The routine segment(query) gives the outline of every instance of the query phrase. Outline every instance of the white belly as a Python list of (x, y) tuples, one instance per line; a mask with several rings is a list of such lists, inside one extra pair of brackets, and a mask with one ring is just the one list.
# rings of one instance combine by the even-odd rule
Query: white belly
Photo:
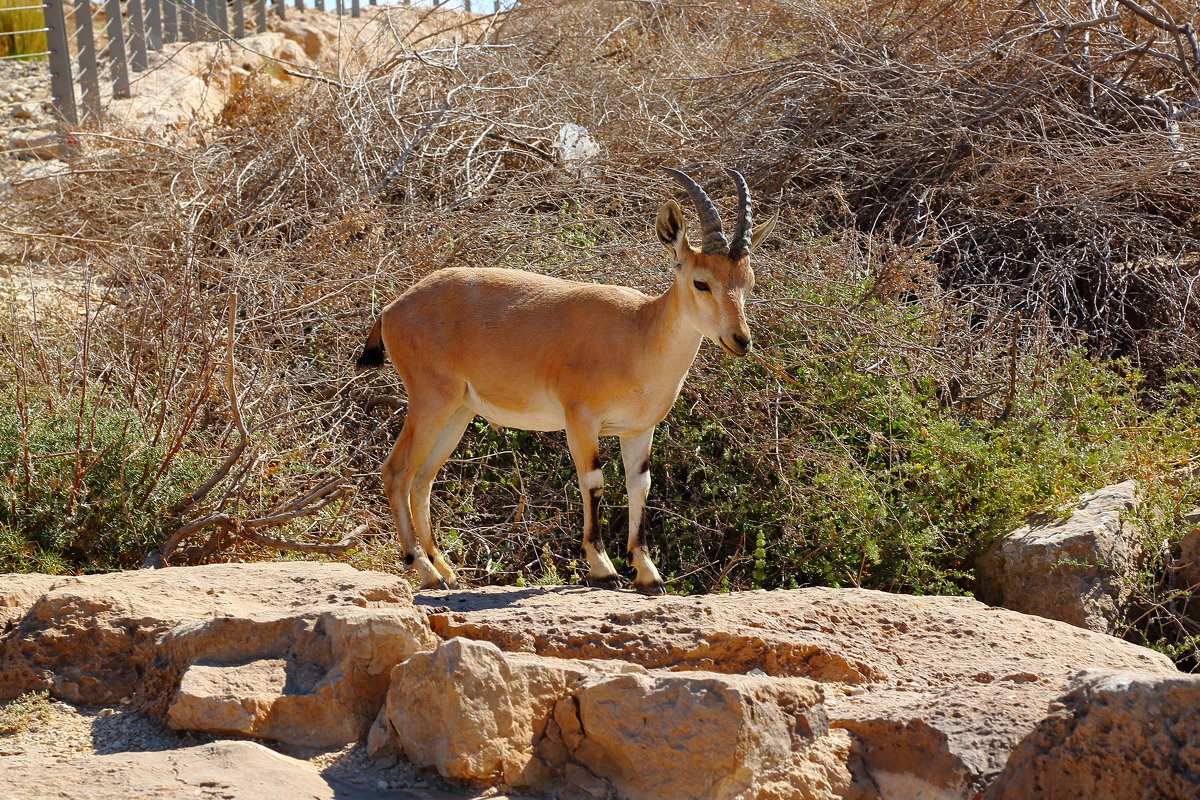
[(478, 395), (473, 388), (468, 385), (468, 402), (472, 411), (495, 425), (533, 431), (553, 431), (565, 429), (565, 418), (562, 408), (555, 399), (549, 396), (537, 396), (530, 398), (528, 403), (520, 409), (503, 408), (490, 403)]
[[(657, 391), (648, 392), (640, 387), (631, 388), (624, 396), (613, 399), (603, 407), (594, 410), (601, 413), (599, 435), (620, 436), (636, 435), (657, 424), (670, 407), (683, 380), (673, 386), (657, 387)], [(469, 383), (467, 389), (467, 402), (472, 411), (497, 426), (536, 431), (554, 431), (566, 429), (566, 422), (563, 407), (556, 396), (548, 392), (539, 392), (520, 398), (520, 406), (515, 408), (511, 402), (502, 407), (481, 396)]]

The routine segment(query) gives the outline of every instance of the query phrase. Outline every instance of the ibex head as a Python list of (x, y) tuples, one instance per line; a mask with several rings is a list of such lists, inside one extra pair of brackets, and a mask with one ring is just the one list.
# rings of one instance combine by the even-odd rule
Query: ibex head
[(749, 253), (771, 233), (778, 219), (778, 213), (756, 227), (752, 225), (751, 204), (745, 179), (737, 170), (725, 169), (735, 183), (738, 194), (738, 222), (732, 241), (727, 241), (715, 206), (700, 186), (683, 172), (664, 167), (688, 192), (697, 208), (704, 237), (699, 251), (689, 243), (682, 211), (674, 200), (667, 201), (659, 210), (656, 220), (656, 232), (661, 242), (665, 245), (676, 268), (676, 285), (682, 299), (685, 315), (695, 328), (731, 355), (744, 356), (751, 350), (751, 334), (746, 322), (744, 304), (746, 294), (754, 286), (754, 274), (749, 263)]

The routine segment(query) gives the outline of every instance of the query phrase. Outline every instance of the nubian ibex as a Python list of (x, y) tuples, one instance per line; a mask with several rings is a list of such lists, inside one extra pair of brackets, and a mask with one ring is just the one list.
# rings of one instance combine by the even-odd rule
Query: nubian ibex
[(697, 208), (704, 233), (700, 250), (690, 245), (680, 205), (670, 199), (659, 209), (654, 227), (676, 270), (672, 286), (656, 298), (624, 286), (578, 283), (519, 270), (495, 268), (448, 268), (427, 275), (384, 309), (370, 331), (359, 367), (378, 367), (389, 354), (408, 392), (407, 420), (381, 472), (409, 567), (417, 570), (422, 588), (457, 586), (457, 576), (435, 544), (430, 517), (430, 492), (436, 473), (452, 453), (475, 414), (499, 426), (541, 431), (564, 430), (583, 499), (583, 548), (589, 567), (587, 584), (615, 586), (620, 579), (606, 551), (598, 523), (603, 481), (598, 436), (619, 436), (629, 500), (628, 559), (636, 569), (635, 589), (648, 594), (663, 594), (665, 585), (649, 555), (642, 519), (651, 481), (648, 462), (655, 425), (666, 417), (705, 336), (732, 356), (744, 356), (752, 349), (744, 302), (755, 281), (748, 254), (772, 232), (779, 214), (754, 228), (747, 184), (739, 172), (727, 168), (738, 194), (738, 219), (733, 239), (726, 241), (716, 207), (700, 186), (681, 171), (664, 168), (684, 186)]

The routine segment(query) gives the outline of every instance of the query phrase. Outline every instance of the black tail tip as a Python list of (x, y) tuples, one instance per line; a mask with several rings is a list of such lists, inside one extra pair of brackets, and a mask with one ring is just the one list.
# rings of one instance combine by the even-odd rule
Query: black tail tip
[(356, 363), (359, 368), (366, 369), (374, 369), (382, 366), (385, 358), (385, 352), (383, 347), (377, 346), (367, 346), (358, 359)]

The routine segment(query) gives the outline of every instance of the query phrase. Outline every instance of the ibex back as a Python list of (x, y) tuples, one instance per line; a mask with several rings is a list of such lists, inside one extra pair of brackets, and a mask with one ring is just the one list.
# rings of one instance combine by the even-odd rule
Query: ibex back
[(642, 521), (650, 480), (648, 461), (655, 425), (667, 415), (705, 336), (732, 356), (745, 356), (752, 346), (743, 303), (755, 280), (747, 256), (773, 229), (777, 216), (754, 228), (746, 182), (735, 170), (726, 170), (737, 185), (739, 204), (737, 229), (731, 241), (725, 239), (715, 207), (698, 184), (682, 172), (667, 169), (691, 194), (704, 229), (701, 249), (690, 246), (680, 205), (670, 199), (658, 211), (655, 228), (676, 270), (671, 288), (655, 298), (622, 286), (577, 283), (518, 270), (453, 268), (431, 273), (386, 307), (372, 328), (358, 365), (377, 368), (389, 353), (409, 396), (407, 419), (381, 474), (405, 552), (405, 563), (417, 570), (423, 588), (457, 586), (455, 573), (434, 542), (429, 503), (433, 478), (457, 445), (475, 414), (501, 426), (544, 431), (564, 429), (584, 499), (583, 550), (590, 567), (585, 580), (592, 585), (616, 585), (619, 576), (606, 552), (598, 521), (603, 481), (598, 436), (619, 436), (629, 499), (628, 559), (636, 568), (635, 589), (661, 595), (665, 586), (649, 555)]

